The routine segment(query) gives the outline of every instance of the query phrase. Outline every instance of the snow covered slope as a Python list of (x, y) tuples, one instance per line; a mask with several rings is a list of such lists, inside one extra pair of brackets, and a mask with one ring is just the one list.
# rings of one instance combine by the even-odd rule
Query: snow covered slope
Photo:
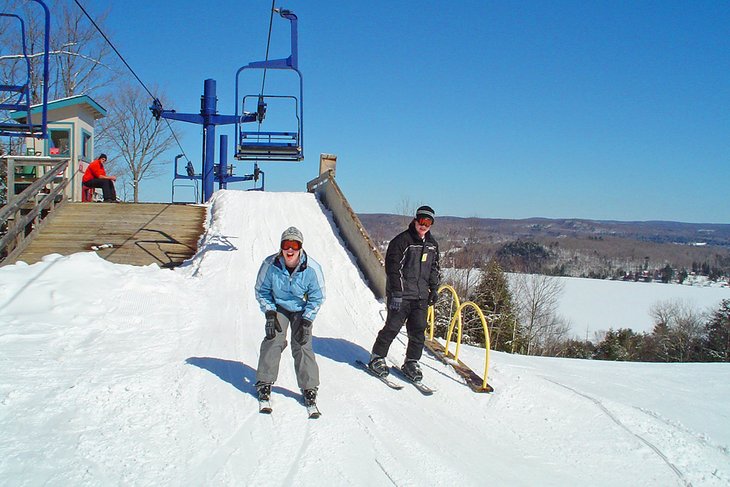
[[(425, 355), (423, 361), (425, 381), (439, 392), (426, 398), (410, 386), (395, 392), (351, 365), (355, 359), (365, 360), (384, 316), (384, 306), (374, 298), (313, 194), (220, 191), (213, 198), (208, 229), (199, 252), (188, 266), (171, 271), (111, 264), (90, 253), (47, 256), (41, 264), (0, 267), (0, 485), (592, 485), (727, 485), (730, 481), (730, 367), (726, 364), (632, 364), (537, 358), (493, 354), (490, 381), (497, 391), (489, 395), (474, 395), (447, 366)], [(314, 325), (314, 346), (321, 369), (320, 420), (308, 420), (297, 389), (290, 355), (285, 351), (272, 399), (274, 414), (258, 415), (253, 385), (264, 321), (252, 292), (260, 260), (277, 250), (280, 233), (291, 224), (303, 230), (305, 250), (323, 266), (328, 297)], [(483, 370), (483, 351), (463, 347), (463, 358), (476, 370)], [(391, 349), (391, 360), (402, 361), (406, 337), (400, 336)]]

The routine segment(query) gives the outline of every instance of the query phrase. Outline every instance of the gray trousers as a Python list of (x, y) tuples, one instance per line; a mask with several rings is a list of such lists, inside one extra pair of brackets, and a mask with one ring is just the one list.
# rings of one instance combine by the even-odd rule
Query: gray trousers
[[(277, 311), (277, 318), (282, 329), (272, 340), (264, 339), (261, 344), (257, 372), (257, 382), (274, 383), (278, 376), (280, 360), (283, 350), (287, 347), (286, 335), (291, 323), (288, 317)], [(319, 387), (319, 371), (312, 345), (311, 337), (305, 344), (301, 344), (292, 338), (291, 343), (291, 348), (298, 385), (301, 390), (313, 389)], [(296, 330), (292, 329), (292, 336), (296, 336)]]

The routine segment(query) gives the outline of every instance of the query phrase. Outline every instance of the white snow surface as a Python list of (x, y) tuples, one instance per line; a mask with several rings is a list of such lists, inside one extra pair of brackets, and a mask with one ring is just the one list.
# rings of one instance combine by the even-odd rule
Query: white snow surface
[(558, 313), (569, 321), (573, 333), (578, 337), (593, 340), (596, 332), (601, 335), (610, 329), (629, 328), (636, 332), (652, 332), (654, 325), (651, 312), (653, 307), (662, 303), (678, 303), (699, 313), (710, 313), (718, 309), (723, 299), (730, 299), (730, 287), (704, 287), (675, 284), (632, 282), (578, 278), (557, 277), (564, 284), (563, 293), (559, 299)]
[[(730, 364), (667, 364), (621, 363), (515, 356), (493, 352), (490, 356), (489, 382), (496, 388), (492, 394), (474, 394), (450, 368), (424, 353), (424, 382), (439, 390), (428, 398), (409, 385), (396, 392), (351, 365), (355, 359), (366, 360), (384, 315), (383, 304), (375, 298), (340, 241), (329, 214), (311, 194), (219, 191), (210, 203), (208, 227), (195, 258), (178, 270), (112, 264), (91, 253), (51, 255), (35, 265), (17, 264), (0, 268), (0, 486), (71, 485), (351, 485), (660, 486), (726, 486), (730, 484)], [(314, 346), (321, 372), (319, 404), (323, 417), (310, 421), (301, 401), (288, 348), (283, 355), (278, 383), (272, 390), (273, 415), (259, 415), (253, 386), (264, 321), (253, 294), (255, 275), (263, 258), (277, 250), (281, 232), (292, 224), (303, 230), (305, 250), (322, 265), (328, 297), (314, 324)], [(481, 375), (484, 369), (484, 350), (464, 346), (460, 357)], [(390, 349), (391, 361), (403, 360), (406, 337), (401, 334)]]
[[(723, 283), (714, 283), (696, 276), (691, 276), (688, 280), (694, 285), (667, 284), (566, 277), (550, 277), (562, 283), (563, 288), (558, 298), (556, 313), (566, 321), (570, 328), (570, 334), (577, 339), (587, 339), (597, 343), (609, 329), (629, 328), (638, 333), (644, 332), (651, 333), (655, 324), (651, 314), (652, 308), (663, 303), (673, 303), (694, 311), (699, 314), (709, 314), (718, 309), (724, 299), (730, 299), (730, 288)], [(472, 269), (470, 277), (470, 289), (474, 289), (480, 278), (480, 270)], [(507, 273), (508, 280), (514, 292), (517, 279), (523, 278), (521, 274)], [(458, 280), (464, 271), (451, 269), (444, 269), (444, 274)]]

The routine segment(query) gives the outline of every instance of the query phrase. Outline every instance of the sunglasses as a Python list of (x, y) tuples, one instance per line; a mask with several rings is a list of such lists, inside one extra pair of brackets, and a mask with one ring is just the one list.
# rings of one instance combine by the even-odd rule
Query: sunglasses
[(417, 223), (422, 226), (429, 227), (431, 227), (433, 223), (433, 220), (429, 218), (423, 217), (417, 219)]
[(300, 250), (301, 248), (301, 244), (299, 241), (293, 240), (285, 240), (281, 242), (281, 249), (283, 250), (287, 250), (291, 249), (296, 250)]

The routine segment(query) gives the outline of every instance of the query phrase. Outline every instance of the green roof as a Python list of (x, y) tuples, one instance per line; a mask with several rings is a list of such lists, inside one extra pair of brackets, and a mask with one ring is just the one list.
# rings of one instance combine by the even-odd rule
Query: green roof
[[(65, 98), (48, 102), (48, 111), (49, 111), (75, 105), (88, 104), (96, 113), (94, 118), (100, 118), (106, 116), (107, 112), (106, 110), (88, 95), (78, 95), (71, 97)], [(9, 114), (15, 120), (26, 118), (26, 111), (14, 111)], [(42, 113), (42, 104), (31, 105), (31, 115), (34, 115)]]

